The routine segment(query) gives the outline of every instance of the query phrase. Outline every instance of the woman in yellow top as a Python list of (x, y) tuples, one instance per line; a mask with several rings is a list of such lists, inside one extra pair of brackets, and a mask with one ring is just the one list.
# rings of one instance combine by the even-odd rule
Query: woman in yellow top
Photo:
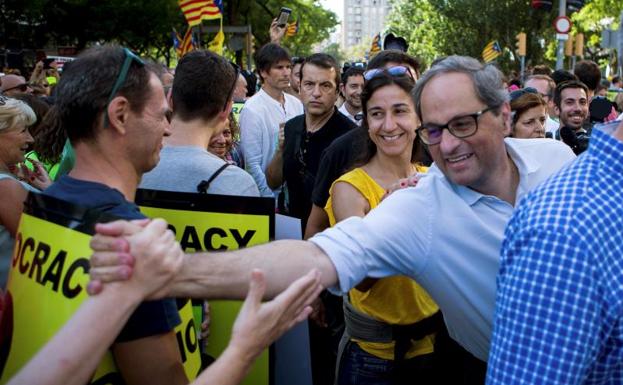
[[(436, 304), (416, 282), (404, 276), (397, 276), (380, 279), (366, 279), (350, 292), (345, 300), (346, 334), (342, 342), (337, 379), (338, 385), (357, 384), (395, 384), (434, 383), (432, 354), (434, 341), (434, 332), (428, 333), (431, 328), (420, 328), (415, 339), (406, 325), (417, 326), (418, 322), (435, 316), (441, 318)], [(421, 149), (416, 137), (417, 118), (413, 101), (410, 94), (414, 81), (402, 67), (394, 67), (388, 70), (374, 70), (366, 74), (366, 84), (361, 97), (364, 117), (361, 129), (367, 129), (369, 136), (367, 151), (361, 158), (359, 167), (345, 174), (333, 183), (325, 209), (332, 225), (351, 216), (364, 216), (380, 203), (386, 191), (399, 180), (418, 172), (425, 172), (426, 168), (416, 162)], [(405, 325), (401, 338), (396, 325)], [(349, 322), (349, 317), (355, 317), (357, 322)]]

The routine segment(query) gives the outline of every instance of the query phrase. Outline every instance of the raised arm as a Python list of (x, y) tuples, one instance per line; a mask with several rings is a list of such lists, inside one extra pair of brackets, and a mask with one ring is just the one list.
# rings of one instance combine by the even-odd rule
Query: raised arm
[[(243, 299), (247, 291), (248, 277), (255, 268), (265, 272), (267, 284), (266, 297), (273, 298), (287, 288), (292, 282), (306, 274), (313, 269), (317, 269), (321, 274), (321, 284), (325, 287), (337, 284), (337, 273), (329, 257), (313, 243), (305, 241), (282, 240), (263, 245), (228, 252), (187, 254), (184, 259), (183, 267), (172, 282), (150, 298), (173, 297), (189, 297), (211, 299)], [(135, 237), (143, 231), (139, 226), (126, 221), (117, 221), (106, 225), (98, 225), (97, 230), (99, 234), (93, 237), (91, 243), (94, 253), (91, 258), (91, 268), (90, 272), (92, 280), (110, 281), (126, 279), (132, 272), (127, 260), (130, 256), (124, 252), (128, 247), (121, 236), (125, 235), (131, 253), (135, 256), (157, 259), (165, 257), (167, 252), (173, 252), (160, 247), (158, 238), (154, 238), (149, 242), (136, 243)]]

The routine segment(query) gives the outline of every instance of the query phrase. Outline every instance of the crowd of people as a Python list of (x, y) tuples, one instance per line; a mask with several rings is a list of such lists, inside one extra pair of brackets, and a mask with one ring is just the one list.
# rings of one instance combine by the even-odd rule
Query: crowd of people
[[(109, 44), (88, 49), (59, 71), (45, 59), (36, 64), (29, 81), (17, 73), (0, 76), (0, 282), (5, 288), (19, 221), (28, 193), (41, 194), (123, 218), (97, 227), (91, 243), (89, 298), (58, 333), (10, 380), (12, 384), (87, 384), (104, 353), (109, 349), (126, 384), (188, 384), (173, 330), (180, 322), (175, 298), (245, 299), (226, 350), (193, 381), (198, 384), (239, 384), (260, 352), (295, 324), (309, 317), (313, 383), (317, 384), (614, 384), (623, 380), (623, 208), (617, 198), (623, 183), (623, 92), (610, 102), (602, 90), (621, 88), (620, 77), (605, 85), (597, 63), (580, 60), (572, 72), (535, 66), (522, 82), (510, 81), (495, 67), (461, 55), (438, 58), (427, 70), (416, 58), (400, 50), (381, 50), (365, 66), (343, 66), (325, 52), (294, 59), (280, 43), (283, 33), (273, 22), (270, 42), (259, 49), (255, 58), (257, 78), (210, 51), (197, 50), (185, 55), (173, 70), (141, 58), (126, 48)], [(271, 198), (277, 212), (299, 218), (305, 240), (276, 241), (236, 251), (184, 253), (164, 220), (147, 220), (134, 202), (137, 189)]]

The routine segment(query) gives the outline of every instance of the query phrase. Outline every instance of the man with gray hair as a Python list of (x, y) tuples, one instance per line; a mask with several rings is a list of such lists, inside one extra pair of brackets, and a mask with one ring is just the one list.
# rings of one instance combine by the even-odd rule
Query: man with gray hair
[[(364, 218), (354, 217), (345, 220), (305, 241), (278, 241), (266, 245), (224, 253), (188, 254), (181, 272), (166, 291), (170, 295), (221, 298), (239, 298), (244, 295), (246, 278), (253, 266), (267, 271), (268, 295), (273, 296), (284, 290), (289, 283), (314, 268), (321, 270), (323, 284), (337, 292), (346, 292), (367, 277), (378, 278), (394, 275), (406, 275), (417, 281), (433, 298), (442, 310), (450, 336), (481, 361), (487, 361), (495, 300), (495, 283), (504, 229), (516, 203), (528, 192), (574, 158), (569, 148), (560, 142), (542, 139), (520, 140), (509, 138), (511, 112), (499, 70), (468, 57), (452, 56), (437, 63), (419, 80), (413, 94), (415, 107), (422, 123), (417, 133), (429, 149), (435, 163), (415, 187), (394, 192)], [(111, 266), (119, 263), (113, 252), (117, 236), (126, 236), (132, 248), (132, 234), (141, 230), (127, 222), (118, 222), (105, 228), (105, 233), (96, 237), (91, 274), (94, 279), (108, 279), (116, 274)], [(480, 367), (480, 377), (484, 382), (484, 373)]]

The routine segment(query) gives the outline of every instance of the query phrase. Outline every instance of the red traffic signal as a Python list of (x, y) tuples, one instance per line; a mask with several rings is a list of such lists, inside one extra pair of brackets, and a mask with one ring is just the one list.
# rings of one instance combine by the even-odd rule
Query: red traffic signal
[(552, 10), (553, 2), (549, 0), (531, 0), (531, 7), (535, 9), (538, 9), (546, 11), (550, 11)]

